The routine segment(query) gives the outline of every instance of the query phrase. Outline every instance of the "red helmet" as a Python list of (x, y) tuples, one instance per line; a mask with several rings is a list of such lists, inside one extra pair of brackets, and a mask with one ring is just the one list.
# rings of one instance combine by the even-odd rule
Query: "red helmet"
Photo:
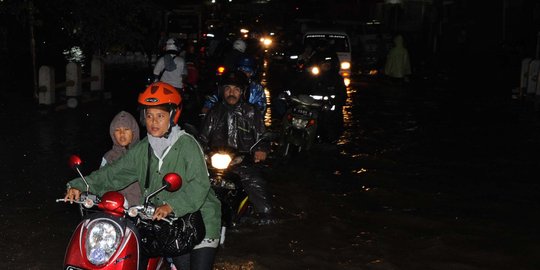
[(144, 91), (140, 93), (138, 98), (138, 102), (141, 106), (145, 108), (155, 106), (164, 106), (168, 108), (171, 113), (171, 123), (177, 124), (182, 110), (182, 98), (178, 90), (171, 85), (163, 82), (156, 82), (149, 85)]

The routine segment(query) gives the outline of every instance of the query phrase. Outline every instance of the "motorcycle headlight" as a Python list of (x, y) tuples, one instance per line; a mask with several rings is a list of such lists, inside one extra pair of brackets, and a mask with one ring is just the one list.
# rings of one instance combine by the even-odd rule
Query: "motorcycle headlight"
[(85, 246), (86, 250), (86, 256), (91, 263), (95, 265), (102, 265), (108, 262), (111, 257), (116, 251), (120, 244), (122, 237), (122, 233), (121, 228), (117, 224), (107, 220), (100, 220), (98, 219), (89, 224), (87, 228), (86, 242)]
[(232, 160), (230, 155), (226, 154), (223, 154), (217, 153), (211, 156), (211, 166), (217, 169), (226, 169), (229, 165), (231, 161)]

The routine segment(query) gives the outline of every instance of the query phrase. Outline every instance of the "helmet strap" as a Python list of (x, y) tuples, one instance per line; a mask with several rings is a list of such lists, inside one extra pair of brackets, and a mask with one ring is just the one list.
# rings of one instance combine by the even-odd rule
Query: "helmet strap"
[(170, 113), (170, 117), (169, 126), (167, 132), (165, 133), (163, 137), (167, 139), (170, 134), (172, 130), (172, 128), (174, 125), (174, 119), (173, 119), (175, 112), (176, 114), (176, 109), (172, 109), (169, 113)]
[(146, 108), (140, 107), (139, 122), (140, 120), (141, 126), (145, 127), (146, 125)]

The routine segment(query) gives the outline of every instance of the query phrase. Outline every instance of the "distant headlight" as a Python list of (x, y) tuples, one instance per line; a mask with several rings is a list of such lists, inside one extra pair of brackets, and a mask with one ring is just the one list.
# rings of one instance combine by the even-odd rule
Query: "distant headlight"
[(95, 265), (102, 265), (108, 262), (111, 257), (116, 251), (122, 238), (122, 233), (120, 227), (116, 224), (107, 220), (96, 220), (88, 225), (88, 229), (86, 237), (86, 242), (85, 246), (86, 250), (86, 256), (91, 263)]
[(315, 66), (311, 68), (310, 71), (313, 75), (317, 75), (321, 72), (320, 71), (319, 67)]
[(272, 43), (272, 39), (267, 37), (264, 37), (260, 39), (260, 41), (265, 47), (269, 47)]
[(341, 69), (350, 69), (351, 67), (351, 66), (350, 62), (341, 62)]

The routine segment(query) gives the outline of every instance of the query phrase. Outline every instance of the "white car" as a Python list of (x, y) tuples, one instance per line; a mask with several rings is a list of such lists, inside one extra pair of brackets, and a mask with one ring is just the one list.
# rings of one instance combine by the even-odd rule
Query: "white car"
[(324, 40), (330, 44), (335, 51), (339, 59), (341, 70), (340, 68), (340, 73), (349, 73), (344, 75), (350, 75), (351, 69), (351, 43), (347, 34), (348, 33), (337, 31), (324, 31), (319, 30), (315, 31), (309, 31), (304, 34), (304, 44), (316, 44), (322, 40)]
[(340, 31), (331, 31), (315, 30), (313, 31), (308, 31), (304, 34), (303, 41), (304, 45), (308, 44), (312, 44), (312, 45), (320, 43), (323, 40), (327, 42), (335, 51), (339, 59), (340, 63), (340, 73), (346, 81), (347, 86), (349, 77), (350, 79), (351, 69), (351, 56), (352, 52), (351, 49), (351, 45), (349, 37), (346, 32)]

